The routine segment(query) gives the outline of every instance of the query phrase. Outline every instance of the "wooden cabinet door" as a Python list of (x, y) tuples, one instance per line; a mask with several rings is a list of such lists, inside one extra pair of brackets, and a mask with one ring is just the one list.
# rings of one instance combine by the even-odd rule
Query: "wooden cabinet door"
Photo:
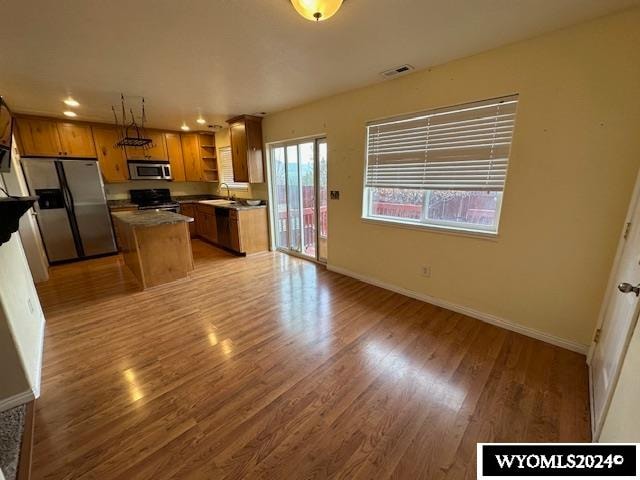
[(196, 227), (196, 232), (198, 236), (205, 237), (206, 235), (206, 217), (205, 219), (206, 214), (203, 210), (196, 205), (195, 209)]
[(92, 134), (91, 127), (87, 125), (64, 122), (59, 122), (57, 125), (61, 148), (65, 157), (88, 158), (96, 158), (96, 150)]
[(262, 118), (248, 115), (244, 115), (229, 120), (230, 128), (230, 138), (234, 176), (234, 181), (238, 182), (261, 183), (265, 182), (262, 142), (262, 128), (261, 126)]
[(244, 122), (236, 122), (230, 125), (230, 140), (232, 152), (232, 159), (234, 178), (234, 182), (249, 182), (249, 177), (247, 165), (247, 144), (246, 127)]
[(262, 135), (261, 118), (250, 117), (245, 121), (247, 149), (246, 156), (247, 160), (248, 180), (251, 183), (262, 183), (265, 181), (264, 174), (264, 166), (262, 145), (263, 139)]
[(152, 147), (145, 149), (141, 148), (129, 147), (126, 148), (126, 155), (128, 160), (142, 160), (151, 161), (155, 160), (166, 161), (168, 160), (167, 148), (163, 132), (151, 130), (145, 130), (144, 136), (152, 140)]
[(181, 142), (185, 173), (185, 177), (186, 181), (203, 181), (202, 162), (199, 150), (200, 150), (198, 138), (198, 134), (181, 134)]
[(22, 156), (37, 156), (58, 157), (63, 155), (63, 151), (60, 142), (56, 121), (31, 118), (17, 118), (16, 121), (18, 136), (19, 149)]
[(167, 147), (167, 149), (172, 175), (174, 181), (184, 182), (186, 180), (184, 163), (182, 150), (180, 134), (168, 132), (164, 134)]
[(92, 127), (94, 141), (97, 152), (97, 157), (104, 182), (109, 183), (126, 182), (129, 178), (127, 164), (123, 149), (114, 145), (120, 140), (120, 135), (118, 129), (114, 127), (99, 126)]
[[(253, 209), (243, 210), (236, 212), (238, 238), (237, 243), (242, 253), (250, 254), (269, 250), (268, 223), (267, 208), (257, 208)], [(232, 225), (236, 225), (233, 219), (232, 217)], [(232, 243), (236, 240), (232, 236)]]
[(192, 237), (196, 236), (197, 232), (197, 222), (195, 208), (193, 204), (183, 203), (180, 207), (180, 214), (190, 217), (194, 219), (194, 221), (189, 223), (189, 228), (190, 236)]
[(196, 215), (198, 219), (198, 235), (212, 242), (217, 242), (217, 230), (215, 212), (215, 208), (212, 206), (198, 204), (196, 207)]

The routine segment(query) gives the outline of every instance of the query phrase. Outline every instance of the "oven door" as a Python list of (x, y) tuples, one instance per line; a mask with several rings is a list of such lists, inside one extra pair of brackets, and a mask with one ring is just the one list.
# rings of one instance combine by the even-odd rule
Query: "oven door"
[(129, 162), (129, 172), (131, 180), (170, 180), (172, 179), (170, 166), (169, 163), (156, 163), (134, 162)]

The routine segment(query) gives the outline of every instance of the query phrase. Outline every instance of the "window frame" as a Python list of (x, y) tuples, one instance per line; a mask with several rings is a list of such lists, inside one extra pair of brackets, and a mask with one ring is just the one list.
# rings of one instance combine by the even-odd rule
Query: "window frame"
[[(482, 225), (442, 220), (424, 219), (413, 221), (403, 219), (396, 217), (377, 215), (368, 215), (368, 210), (371, 204), (371, 187), (363, 187), (364, 192), (363, 199), (361, 221), (367, 223), (382, 224), (388, 226), (396, 226), (413, 229), (458, 234), (466, 236), (473, 236), (495, 238), (499, 236), (500, 218), (502, 210), (502, 204), (504, 195), (504, 191), (500, 192), (500, 197), (496, 214), (498, 221), (495, 230), (482, 228)], [(426, 192), (430, 192), (434, 190), (423, 190)]]
[[(228, 150), (230, 155), (232, 155), (232, 150), (230, 145), (226, 146), (220, 147), (218, 152), (219, 158), (219, 175), (218, 190), (220, 190), (220, 184), (225, 184), (229, 186), (229, 190), (233, 190), (237, 191), (248, 192), (249, 190), (250, 183), (246, 182), (240, 182), (228, 181), (222, 178), (223, 177), (222, 152), (224, 150)], [(233, 161), (231, 156), (231, 166), (233, 170)]]
[[(385, 216), (377, 216), (370, 213), (372, 204), (372, 187), (366, 186), (369, 155), (369, 127), (371, 123), (388, 121), (394, 119), (403, 119), (422, 116), (431, 112), (467, 105), (476, 102), (470, 101), (459, 104), (419, 111), (411, 113), (380, 118), (365, 123), (365, 144), (362, 187), (361, 222), (376, 224), (392, 227), (396, 227), (474, 237), (493, 239), (497, 239), (500, 232), (501, 218), (504, 195), (507, 188), (506, 180), (503, 189), (499, 193), (499, 199), (497, 203), (495, 228), (483, 228), (483, 225), (449, 221), (428, 219), (423, 215), (421, 219), (416, 221), (411, 221), (395, 217)], [(517, 116), (515, 116), (511, 143), (509, 151), (507, 170), (511, 162), (511, 153)], [(430, 189), (423, 192), (432, 192), (437, 190)], [(517, 93), (508, 96), (520, 96)], [(479, 102), (491, 100), (487, 99)]]

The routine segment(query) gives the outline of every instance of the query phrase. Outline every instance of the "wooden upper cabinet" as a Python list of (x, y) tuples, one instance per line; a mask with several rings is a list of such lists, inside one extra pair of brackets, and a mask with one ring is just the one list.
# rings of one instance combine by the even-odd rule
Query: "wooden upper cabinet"
[(180, 134), (176, 133), (164, 133), (167, 148), (168, 156), (170, 163), (173, 180), (182, 182), (186, 181), (185, 171)]
[(63, 152), (57, 127), (57, 121), (34, 118), (17, 117), (16, 121), (18, 137), (17, 135), (19, 149), (22, 156), (37, 156), (58, 157), (63, 156)]
[(232, 160), (234, 177), (234, 181), (239, 182), (249, 182), (249, 175), (247, 161), (247, 146), (246, 127), (244, 122), (238, 122), (230, 125), (230, 139), (232, 155)]
[(168, 161), (168, 156), (164, 133), (160, 131), (148, 130), (145, 129), (144, 136), (152, 140), (152, 147), (147, 149), (132, 147), (125, 148), (127, 160), (146, 160), (151, 161), (153, 160)]
[(126, 157), (123, 149), (115, 145), (120, 139), (120, 134), (118, 129), (114, 127), (104, 126), (92, 126), (94, 140), (97, 152), (97, 156), (104, 181), (107, 183), (126, 182), (129, 178)]
[(88, 125), (65, 122), (59, 122), (57, 126), (62, 151), (64, 157), (92, 158), (96, 158), (96, 150), (93, 139), (91, 127)]
[(263, 118), (247, 115), (244, 115), (227, 120), (230, 126), (230, 138), (234, 176), (234, 181), (239, 182), (260, 183), (264, 183), (264, 167), (262, 145), (263, 141), (261, 123)]
[(185, 177), (186, 181), (203, 181), (203, 174), (198, 135), (197, 133), (191, 134), (180, 134), (185, 173)]

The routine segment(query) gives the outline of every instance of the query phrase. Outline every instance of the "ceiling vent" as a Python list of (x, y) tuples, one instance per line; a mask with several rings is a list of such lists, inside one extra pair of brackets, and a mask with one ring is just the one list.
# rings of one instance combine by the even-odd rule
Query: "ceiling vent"
[(403, 75), (416, 69), (413, 66), (408, 64), (406, 64), (381, 72), (381, 75), (386, 78), (391, 78), (396, 76)]

